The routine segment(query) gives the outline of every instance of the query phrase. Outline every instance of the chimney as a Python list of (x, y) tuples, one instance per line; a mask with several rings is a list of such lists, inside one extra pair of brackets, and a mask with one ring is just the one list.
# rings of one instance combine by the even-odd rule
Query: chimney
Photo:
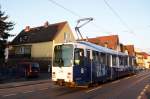
[(108, 48), (108, 42), (105, 42), (104, 45), (104, 47)]
[(47, 28), (49, 24), (47, 20), (44, 24), (44, 27)]
[(26, 26), (25, 31), (26, 32), (30, 31), (30, 26)]

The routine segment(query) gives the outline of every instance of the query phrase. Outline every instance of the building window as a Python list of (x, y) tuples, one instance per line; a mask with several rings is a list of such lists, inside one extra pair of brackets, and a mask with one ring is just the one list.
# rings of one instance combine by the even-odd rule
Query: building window
[(19, 46), (15, 48), (15, 53), (18, 54), (31, 54), (31, 46)]
[(20, 47), (19, 53), (22, 54), (24, 54), (25, 50), (25, 48), (24, 47)]
[(20, 43), (21, 42), (27, 42), (28, 41), (28, 37), (29, 36), (25, 35), (19, 38)]
[(68, 37), (66, 36), (68, 36), (66, 32), (64, 34), (64, 41), (66, 44)]
[(23, 37), (24, 41), (27, 41), (28, 40), (28, 36), (26, 35)]
[(19, 40), (21, 43), (23, 41), (22, 37), (20, 37)]

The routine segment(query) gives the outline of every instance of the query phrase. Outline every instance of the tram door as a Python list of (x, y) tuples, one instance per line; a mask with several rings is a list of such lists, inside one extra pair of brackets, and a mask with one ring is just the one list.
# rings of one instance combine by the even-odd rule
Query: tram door
[(73, 70), (74, 74), (74, 79), (76, 83), (81, 84), (85, 84), (87, 81), (88, 75), (88, 71), (86, 63), (86, 58), (84, 49), (79, 48), (75, 48), (74, 57), (74, 68), (73, 66), (74, 70), (73, 68), (74, 72)]
[(87, 74), (87, 78), (88, 82), (91, 81), (92, 83), (92, 50), (87, 49), (86, 52), (86, 62)]

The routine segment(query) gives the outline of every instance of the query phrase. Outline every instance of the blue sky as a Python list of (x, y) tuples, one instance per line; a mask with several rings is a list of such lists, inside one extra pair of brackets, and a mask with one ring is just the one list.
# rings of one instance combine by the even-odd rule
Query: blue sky
[(76, 22), (79, 18), (86, 17), (92, 17), (95, 19), (94, 20), (83, 27), (81, 29), (83, 36), (94, 37), (112, 34), (118, 34), (120, 38), (120, 41), (124, 44), (133, 44), (138, 48), (144, 49), (148, 49), (150, 50), (150, 16), (150, 0), (107, 0), (107, 1), (111, 6), (121, 17), (128, 26), (130, 28), (134, 31), (134, 34), (131, 33), (128, 28), (121, 24), (120, 20), (114, 14), (108, 7), (104, 2), (104, 0), (54, 0), (57, 2), (67, 8), (80, 15), (81, 17), (74, 15), (55, 5), (48, 0), (0, 0), (1, 8), (3, 12), (4, 10), (8, 16), (9, 14), (9, 20), (13, 21), (16, 24), (13, 31), (10, 32), (16, 35), (23, 29), (28, 25), (32, 27), (40, 26), (44, 24), (45, 21), (49, 21), (49, 23), (54, 23), (64, 21), (68, 21), (73, 31), (74, 31), (74, 27), (76, 26)]

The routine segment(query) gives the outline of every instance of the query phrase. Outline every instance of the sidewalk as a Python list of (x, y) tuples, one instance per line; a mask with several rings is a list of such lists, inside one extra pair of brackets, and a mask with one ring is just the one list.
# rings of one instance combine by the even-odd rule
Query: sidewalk
[(15, 82), (3, 84), (0, 84), (0, 89), (12, 88), (16, 87), (25, 86), (37, 84), (47, 83), (51, 83), (51, 80), (49, 79), (44, 79), (46, 80), (41, 80), (29, 81)]
[(49, 73), (42, 73), (41, 72), (40, 77), (36, 78), (32, 78), (28, 79), (24, 78), (16, 78), (18, 79), (14, 78), (12, 79), (8, 79), (4, 81), (2, 82), (4, 83), (0, 83), (0, 89), (10, 88), (24, 86), (37, 84), (46, 83), (52, 82), (51, 81)]

